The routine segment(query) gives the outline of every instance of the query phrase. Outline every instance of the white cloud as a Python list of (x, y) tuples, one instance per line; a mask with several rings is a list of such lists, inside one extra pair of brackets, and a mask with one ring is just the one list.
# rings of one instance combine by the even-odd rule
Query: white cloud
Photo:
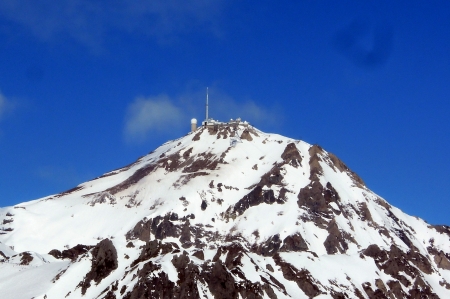
[(5, 100), (4, 96), (0, 93), (0, 119), (3, 113), (6, 100)]
[[(165, 134), (177, 132), (188, 131), (191, 118), (197, 118), (199, 123), (205, 118), (205, 90), (198, 89), (195, 91), (189, 91), (172, 98), (166, 95), (153, 96), (149, 97), (138, 97), (129, 106), (127, 110), (124, 133), (126, 141), (133, 142), (143, 141), (153, 133)], [(225, 122), (239, 117), (243, 120), (247, 121), (256, 126), (273, 125), (279, 122), (279, 110), (274, 107), (265, 107), (250, 100), (244, 100), (238, 101), (216, 88), (209, 88), (209, 100), (210, 111), (209, 116), (219, 121)]]
[(212, 32), (216, 31), (216, 24), (225, 1), (221, 0), (210, 1), (198, 0), (132, 0), (103, 1), (63, 0), (56, 1), (50, 0), (1, 0), (0, 5), (0, 16), (21, 25), (30, 30), (39, 38), (48, 39), (65, 34), (69, 35), (80, 42), (92, 46), (98, 46), (106, 33), (112, 30), (118, 30), (126, 32), (137, 32), (144, 35), (160, 37), (176, 33), (202, 28)]
[(273, 125), (279, 117), (279, 108), (272, 106), (262, 105), (250, 99), (241, 99), (237, 100), (230, 96), (222, 92), (216, 88), (212, 88), (210, 94), (210, 115), (211, 117), (220, 121), (227, 121), (231, 119), (235, 119), (239, 117), (243, 120), (245, 120), (257, 126), (260, 126), (264, 124), (269, 124)]
[(142, 97), (138, 97), (134, 102), (130, 104), (127, 111), (125, 129), (125, 136), (128, 141), (141, 141), (145, 139), (150, 132), (157, 132), (161, 133), (169, 131), (182, 125), (182, 112), (181, 108), (176, 106), (173, 101), (167, 95), (158, 95), (160, 96), (146, 98)]
[(0, 120), (2, 117), (6, 112), (10, 105), (10, 103), (6, 97), (0, 92)]

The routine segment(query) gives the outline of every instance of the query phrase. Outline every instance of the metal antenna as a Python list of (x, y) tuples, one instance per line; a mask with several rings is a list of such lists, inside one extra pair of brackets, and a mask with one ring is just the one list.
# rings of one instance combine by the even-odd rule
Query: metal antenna
[(206, 97), (206, 117), (205, 121), (208, 122), (208, 88), (207, 86)]

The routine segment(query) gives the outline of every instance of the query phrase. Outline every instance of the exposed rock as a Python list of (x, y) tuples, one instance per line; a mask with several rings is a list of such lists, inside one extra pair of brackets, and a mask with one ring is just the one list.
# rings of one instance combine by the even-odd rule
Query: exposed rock
[(353, 181), (355, 185), (361, 188), (365, 188), (366, 187), (364, 182), (356, 173), (351, 170), (338, 158), (333, 154), (328, 152), (328, 156), (332, 163), (327, 163), (328, 165), (334, 169), (336, 169), (336, 168), (341, 172), (345, 172)]
[(137, 282), (131, 290), (126, 293), (123, 299), (133, 299), (156, 298), (180, 298), (175, 296), (175, 284), (170, 280), (165, 272), (157, 271), (161, 269), (161, 266), (157, 265), (150, 261), (149, 260), (138, 272), (137, 278)]
[(204, 260), (204, 254), (202, 250), (197, 250), (199, 251), (195, 251), (192, 255), (196, 257), (201, 260)]
[(75, 192), (78, 191), (82, 190), (85, 187), (81, 186), (77, 186), (75, 187), (70, 189), (56, 195), (53, 197), (57, 197), (58, 198)]
[(449, 284), (446, 280), (445, 282), (445, 279), (443, 279), (440, 281), (439, 282), (440, 285), (445, 287), (446, 289), (450, 290), (450, 282)]
[(361, 221), (364, 221), (368, 223), (370, 225), (368, 226), (376, 227), (376, 225), (373, 221), (373, 219), (369, 209), (368, 208), (366, 202), (361, 202), (358, 204), (358, 208), (357, 212), (360, 217)]
[(133, 229), (129, 231), (126, 235), (127, 240), (138, 239), (146, 242), (150, 240), (150, 235), (153, 234), (155, 238), (161, 240), (167, 237), (179, 237), (181, 230), (181, 226), (174, 223), (179, 220), (186, 220), (186, 216), (182, 219), (178, 219), (177, 215), (173, 213), (167, 213), (164, 217), (158, 216), (152, 219), (144, 219), (138, 222)]
[(277, 234), (273, 236), (268, 238), (265, 242), (260, 243), (259, 246), (253, 246), (252, 249), (255, 252), (264, 256), (272, 256), (277, 253), (280, 249), (282, 242), (280, 238), (279, 234)]
[(260, 181), (257, 185), (262, 187), (266, 186), (271, 189), (272, 185), (275, 185), (282, 186), (283, 184), (282, 183), (283, 177), (281, 173), (282, 168), (282, 164), (280, 164), (276, 163), (273, 168), (262, 176)]
[(297, 233), (287, 237), (284, 239), (282, 247), (281, 246), (280, 251), (290, 252), (291, 251), (297, 252), (302, 251), (307, 251), (308, 247), (305, 241), (299, 233)]
[(336, 210), (329, 205), (332, 202), (337, 203), (340, 199), (339, 195), (336, 190), (332, 187), (331, 183), (328, 182), (325, 189), (319, 181), (311, 181), (311, 183), (300, 190), (297, 203), (300, 208), (304, 208), (308, 210), (313, 216), (318, 216), (322, 215), (330, 219), (333, 213), (340, 214), (340, 211)]
[(447, 270), (450, 270), (450, 255), (445, 253), (441, 250), (437, 250), (436, 248), (430, 246), (427, 249), (430, 254), (434, 256), (434, 261), (439, 268)]
[(152, 164), (150, 164), (140, 168), (127, 179), (119, 184), (104, 191), (108, 192), (113, 195), (121, 191), (122, 190), (126, 189), (133, 185), (137, 183), (143, 178), (153, 171), (156, 167), (156, 165)]
[(363, 283), (362, 286), (364, 290), (370, 299), (388, 299), (381, 289), (377, 289), (373, 290), (370, 283), (366, 282), (367, 283)]
[(249, 131), (250, 130), (245, 129), (247, 130), (244, 130), (240, 137), (241, 139), (249, 141), (252, 141), (253, 139)]
[(152, 221), (147, 221), (149, 220), (145, 219), (138, 222), (133, 229), (128, 232), (127, 231), (126, 238), (127, 240), (136, 239), (143, 240), (141, 241), (148, 242), (150, 239), (151, 227)]
[(302, 158), (295, 144), (296, 143), (289, 143), (282, 154), (281, 157), (285, 162), (286, 163), (296, 168), (300, 166), (301, 166)]
[(201, 135), (203, 132), (203, 128), (201, 129), (196, 133), (192, 139), (192, 141), (196, 141), (200, 140), (201, 136)]
[(227, 254), (225, 261), (225, 266), (230, 270), (232, 270), (239, 266), (242, 266), (241, 259), (243, 256), (245, 251), (243, 247), (238, 243), (232, 243), (232, 244), (223, 248), (224, 250), (228, 251)]
[(215, 156), (214, 154), (210, 153), (202, 153), (195, 157), (195, 159), (189, 160), (188, 161), (187, 165), (184, 167), (183, 172), (186, 173), (190, 173), (197, 172), (201, 170), (215, 170), (219, 162), (219, 161)]
[[(394, 278), (404, 285), (406, 288), (411, 286), (410, 278), (418, 280), (418, 279), (422, 280), (422, 276), (421, 271), (427, 274), (431, 274), (433, 271), (431, 265), (426, 257), (422, 256), (418, 251), (412, 249), (405, 253), (395, 245), (392, 244), (389, 251), (381, 250), (375, 243), (366, 248), (363, 252), (364, 255), (369, 256), (373, 258), (378, 268)], [(407, 278), (403, 275), (408, 275), (410, 279)]]
[(407, 294), (404, 291), (399, 281), (393, 280), (389, 280), (387, 283), (387, 284), (390, 289), (390, 293), (397, 298), (407, 298)]
[(108, 276), (113, 270), (117, 269), (118, 265), (117, 252), (111, 240), (107, 239), (104, 239), (95, 246), (92, 251), (92, 262), (91, 269), (80, 284), (82, 294), (84, 295), (87, 289), (91, 286), (91, 282), (93, 281), (98, 284), (101, 280)]
[(33, 256), (28, 252), (24, 252), (19, 254), (21, 256), (20, 265), (29, 265), (29, 263), (33, 260)]
[(177, 256), (173, 256), (172, 263), (178, 271), (178, 277), (176, 294), (176, 298), (200, 298), (200, 295), (198, 291), (197, 282), (200, 272), (197, 266), (191, 262), (186, 252), (182, 253), (184, 254)]
[(272, 204), (276, 201), (273, 190), (263, 190), (261, 186), (256, 186), (251, 192), (238, 201), (230, 212), (237, 215), (241, 215), (248, 209), (253, 206), (256, 206), (263, 203)]
[(132, 262), (131, 267), (133, 267), (137, 264), (155, 257), (159, 255), (160, 254), (166, 254), (170, 252), (174, 249), (173, 245), (169, 243), (162, 243), (161, 241), (157, 240), (153, 240), (148, 242), (147, 242), (144, 247), (143, 247), (139, 257), (134, 261)]
[(439, 232), (439, 233), (448, 235), (450, 238), (450, 226), (444, 225), (430, 225), (429, 227), (434, 229)]
[(207, 206), (207, 202), (204, 200), (202, 200), (201, 209), (201, 210), (205, 211), (203, 210), (206, 210)]
[(323, 169), (319, 162), (319, 161), (323, 161), (322, 160), (319, 155), (324, 153), (323, 149), (318, 145), (314, 145), (310, 147), (309, 151), (310, 159), (309, 163), (310, 167), (310, 180), (314, 181), (318, 181), (318, 176), (322, 174), (323, 174)]
[(312, 277), (310, 273), (307, 269), (303, 269), (299, 270), (290, 264), (282, 260), (280, 256), (277, 253), (273, 258), (276, 264), (280, 267), (282, 272), (285, 279), (296, 282), (298, 286), (305, 294), (311, 298), (312, 298), (322, 293), (317, 285), (320, 284)]
[(12, 219), (3, 219), (2, 225), (3, 223), (3, 225), (11, 223), (15, 220)]
[(70, 259), (74, 261), (81, 255), (87, 253), (90, 249), (94, 247), (95, 246), (91, 246), (79, 244), (67, 250), (60, 251), (56, 249), (51, 250), (48, 254), (52, 255), (53, 256), (58, 259), (66, 259), (66, 258)]
[(335, 220), (333, 219), (328, 225), (327, 229), (329, 234), (325, 241), (324, 240), (324, 245), (328, 254), (343, 253), (345, 253), (348, 249), (348, 244), (346, 239), (339, 229), (339, 228)]

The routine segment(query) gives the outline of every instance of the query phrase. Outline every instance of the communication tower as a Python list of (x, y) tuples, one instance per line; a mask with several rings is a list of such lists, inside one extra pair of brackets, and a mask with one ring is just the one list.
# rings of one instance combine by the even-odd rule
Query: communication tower
[(208, 112), (209, 107), (208, 103), (209, 99), (208, 91), (208, 87), (207, 86), (206, 93), (206, 117), (204, 123), (205, 127), (207, 125), (209, 121), (209, 117)]

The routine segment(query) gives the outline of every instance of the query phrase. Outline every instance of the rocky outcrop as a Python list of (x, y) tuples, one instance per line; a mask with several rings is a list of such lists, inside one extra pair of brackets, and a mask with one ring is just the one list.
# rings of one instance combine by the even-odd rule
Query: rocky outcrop
[(301, 161), (302, 163), (302, 159), (301, 155), (296, 146), (295, 143), (289, 143), (286, 147), (281, 156), (285, 163), (297, 168), (302, 166)]
[(312, 181), (310, 184), (300, 190), (297, 203), (300, 208), (304, 208), (310, 212), (312, 216), (323, 216), (327, 218), (331, 218), (333, 214), (338, 214), (341, 212), (329, 205), (333, 202), (337, 204), (340, 199), (339, 195), (333, 187), (329, 181), (324, 188), (319, 181)]
[(299, 270), (290, 264), (282, 260), (279, 255), (275, 255), (273, 258), (276, 264), (280, 267), (282, 272), (285, 279), (295, 282), (298, 286), (308, 297), (312, 298), (322, 293), (319, 287), (320, 283), (313, 278), (311, 274), (307, 269), (303, 269)]
[(436, 294), (432, 292), (432, 288), (425, 281), (422, 273), (431, 274), (433, 270), (429, 260), (416, 250), (412, 249), (405, 253), (401, 249), (394, 245), (391, 245), (389, 251), (380, 249), (376, 243), (366, 248), (363, 252), (364, 255), (372, 258), (375, 262), (378, 268), (393, 278), (393, 282), (387, 285), (392, 289), (385, 295), (387, 296), (391, 293), (396, 293), (403, 296), (402, 288), (399, 288), (395, 281), (397, 281), (405, 287), (409, 288), (408, 298), (439, 298)]
[(86, 275), (82, 282), (80, 282), (81, 292), (84, 295), (87, 289), (91, 286), (91, 282), (93, 281), (98, 284), (102, 280), (118, 267), (117, 251), (113, 244), (111, 240), (105, 239), (98, 243), (92, 250), (92, 258), (91, 269)]
[(20, 265), (29, 265), (32, 260), (34, 259), (32, 255), (28, 252), (24, 252), (19, 254), (21, 257), (20, 261)]
[(81, 255), (87, 253), (90, 249), (94, 247), (95, 246), (91, 246), (79, 244), (69, 249), (63, 250), (62, 252), (56, 249), (51, 250), (48, 254), (49, 254), (58, 259), (69, 259), (73, 261), (74, 261)]

